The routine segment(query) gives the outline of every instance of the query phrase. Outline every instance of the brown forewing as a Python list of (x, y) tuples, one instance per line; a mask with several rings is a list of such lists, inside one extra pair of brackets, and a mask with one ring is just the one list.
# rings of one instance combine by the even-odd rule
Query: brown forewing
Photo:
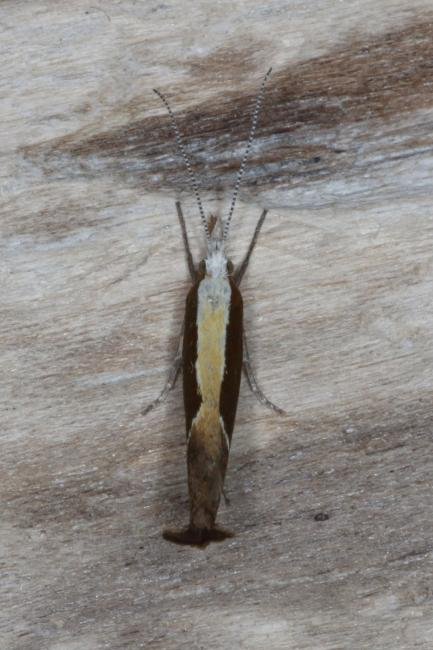
[(197, 347), (197, 317), (198, 293), (199, 281), (190, 290), (187, 296), (186, 302), (184, 332), (182, 357), (183, 371), (183, 388), (184, 404), (186, 423), (186, 434), (188, 434), (191, 428), (192, 421), (195, 417), (200, 407), (202, 401), (198, 389), (196, 373)]
[(223, 419), (226, 433), (231, 441), (235, 420), (241, 377), (243, 354), (243, 304), (242, 297), (239, 290), (230, 277), (231, 296), (231, 300), (228, 325), (226, 335), (225, 365), (225, 369), (220, 398), (220, 413)]

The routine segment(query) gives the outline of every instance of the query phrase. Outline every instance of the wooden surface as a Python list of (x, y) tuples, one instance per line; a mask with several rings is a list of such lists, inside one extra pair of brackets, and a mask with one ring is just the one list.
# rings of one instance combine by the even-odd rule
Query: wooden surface
[[(0, 648), (7, 650), (230, 649), (363, 650), (430, 648), (433, 635), (432, 569), (433, 159), (433, 7), (430, 0), (360, 0), (171, 2), (5, 1), (0, 5), (0, 114), (1, 280), (0, 329), (2, 379)], [(182, 198), (196, 256), (203, 252), (203, 235), (182, 162), (177, 155), (165, 111), (152, 91), (155, 86), (167, 94), (178, 117), (208, 211), (226, 211), (249, 126), (251, 106), (261, 78), (270, 64), (274, 69), (231, 233), (230, 254), (239, 261), (263, 206), (270, 211), (243, 287), (247, 329), (253, 361), (262, 388), (290, 414), (281, 418), (259, 406), (243, 382), (227, 480), (230, 505), (221, 506), (219, 522), (237, 534), (232, 540), (200, 550), (173, 546), (161, 539), (162, 527), (182, 525), (188, 518), (183, 417), (179, 385), (164, 406), (143, 419), (139, 410), (160, 391), (176, 348), (188, 278), (173, 201)]]

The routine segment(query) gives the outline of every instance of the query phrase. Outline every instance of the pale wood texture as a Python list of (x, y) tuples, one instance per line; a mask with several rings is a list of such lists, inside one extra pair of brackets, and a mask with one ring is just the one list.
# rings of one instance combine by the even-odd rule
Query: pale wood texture
[[(363, 0), (171, 2), (13, 1), (0, 3), (0, 75), (1, 317), (2, 383), (0, 647), (6, 650), (195, 649), (430, 649), (433, 636), (432, 568), (433, 162), (433, 8), (431, 0)], [(270, 210), (242, 288), (253, 364), (263, 389), (290, 414), (282, 418), (260, 407), (243, 382), (227, 482), (231, 504), (221, 506), (219, 521), (237, 534), (232, 540), (200, 550), (176, 547), (161, 539), (161, 528), (185, 524), (188, 515), (181, 392), (178, 386), (164, 405), (144, 419), (139, 410), (159, 393), (176, 349), (188, 279), (174, 202), (181, 197), (196, 255), (204, 247), (197, 210), (163, 108), (151, 88), (166, 92), (179, 119), (208, 210), (225, 212), (246, 138), (254, 95), (269, 64), (274, 66), (254, 148), (231, 231), (230, 250), (235, 261), (241, 258), (263, 206)]]

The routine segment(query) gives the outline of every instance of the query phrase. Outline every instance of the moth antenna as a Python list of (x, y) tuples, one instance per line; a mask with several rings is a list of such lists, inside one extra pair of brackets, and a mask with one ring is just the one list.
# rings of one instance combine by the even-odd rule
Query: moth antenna
[(246, 163), (254, 137), (262, 104), (266, 82), (271, 73), (272, 69), (271, 67), (267, 72), (262, 81), (259, 93), (258, 92), (253, 115), (251, 128), (247, 144), (236, 179), (233, 195), (228, 216), (224, 224), (223, 235), (223, 241), (226, 241), (234, 208), (236, 203), (238, 192), (244, 171)]
[(192, 188), (195, 195), (199, 210), (201, 220), (204, 228), (207, 241), (210, 242), (210, 232), (201, 201), (198, 190), (198, 185), (187, 154), (183, 144), (181, 135), (173, 113), (167, 100), (163, 94), (155, 88), (154, 90), (155, 94), (159, 97), (164, 104), (169, 114), (177, 145), (180, 152), (183, 158), (189, 177)]

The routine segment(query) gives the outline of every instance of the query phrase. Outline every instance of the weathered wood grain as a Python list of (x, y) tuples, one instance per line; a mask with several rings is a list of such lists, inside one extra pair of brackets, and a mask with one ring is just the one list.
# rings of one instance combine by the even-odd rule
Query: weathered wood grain
[[(9, 650), (87, 650), (135, 648), (410, 649), (431, 647), (433, 606), (431, 582), (433, 523), (432, 475), (433, 257), (433, 8), (430, 1), (383, 0), (235, 2), (58, 2), (0, 3), (1, 229), (0, 339), (2, 359), (0, 647)], [(231, 232), (230, 251), (235, 262), (241, 258), (263, 206), (270, 211), (243, 287), (249, 345), (258, 377), (268, 395), (290, 413), (285, 419), (263, 410), (243, 384), (227, 479), (230, 505), (222, 506), (219, 521), (237, 534), (231, 541), (202, 550), (175, 547), (161, 539), (162, 527), (182, 525), (188, 517), (183, 418), (179, 386), (165, 405), (143, 420), (139, 410), (158, 394), (176, 348), (188, 278), (173, 202), (181, 197), (197, 257), (204, 248), (198, 215), (164, 110), (152, 91), (155, 86), (167, 94), (179, 120), (208, 211), (225, 212), (247, 135), (255, 92), (268, 65), (275, 67)]]

